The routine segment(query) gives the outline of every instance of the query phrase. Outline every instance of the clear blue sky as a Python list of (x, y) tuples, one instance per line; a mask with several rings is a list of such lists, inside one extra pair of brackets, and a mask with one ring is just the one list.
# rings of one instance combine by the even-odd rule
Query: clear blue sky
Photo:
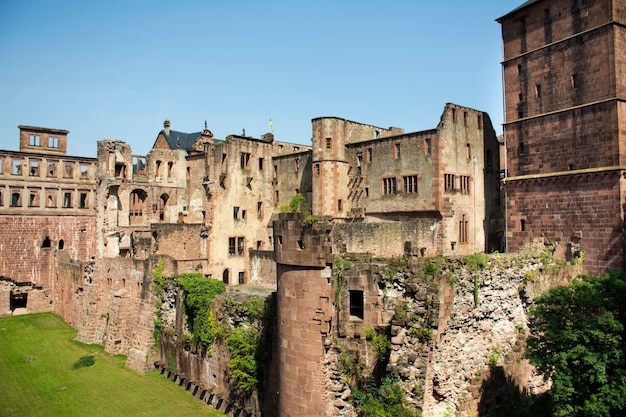
[(193, 132), (202, 130), (205, 120), (217, 139), (246, 130), (246, 135), (258, 137), (269, 130), (270, 117), (277, 140), (310, 144), (312, 117), (335, 116), (383, 127), (403, 127), (407, 133), (436, 127), (446, 101), (489, 112), (497, 133), (502, 131), (501, 32), (496, 19), (522, 4), (524, 0), (438, 1), (409, 0), (369, 1), (216, 1), (76, 1), (0, 0), (0, 149), (18, 149), (19, 123), (70, 130), (68, 154), (95, 157), (97, 139), (117, 139), (130, 143), (135, 154), (148, 153), (166, 117), (170, 119), (174, 130)]

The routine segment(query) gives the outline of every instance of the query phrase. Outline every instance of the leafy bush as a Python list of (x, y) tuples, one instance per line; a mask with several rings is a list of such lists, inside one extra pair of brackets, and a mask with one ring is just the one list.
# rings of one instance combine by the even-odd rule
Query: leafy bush
[(471, 272), (477, 271), (483, 269), (487, 266), (489, 259), (489, 255), (485, 254), (474, 254), (466, 256), (466, 266), (468, 271)]
[(91, 366), (95, 364), (95, 359), (93, 355), (87, 355), (89, 356), (84, 356), (79, 359), (79, 360), (72, 365), (73, 369), (77, 369)]
[(247, 393), (252, 392), (257, 386), (259, 379), (259, 364), (256, 357), (259, 351), (260, 335), (259, 331), (252, 327), (237, 327), (227, 339), (227, 347), (233, 357), (229, 362), (229, 376), (234, 382), (237, 389)]
[(399, 376), (392, 374), (386, 376), (381, 382), (379, 386), (371, 386), (364, 390), (356, 390), (351, 397), (351, 403), (357, 408), (359, 417), (384, 417), (388, 416), (399, 417), (412, 417), (418, 414), (418, 410), (413, 409), (408, 403), (406, 399), (406, 393), (400, 382)]
[(384, 334), (380, 334), (375, 330), (368, 326), (364, 326), (363, 333), (365, 337), (370, 343), (374, 352), (378, 353), (380, 355), (385, 355), (388, 350), (390, 341), (388, 337)]

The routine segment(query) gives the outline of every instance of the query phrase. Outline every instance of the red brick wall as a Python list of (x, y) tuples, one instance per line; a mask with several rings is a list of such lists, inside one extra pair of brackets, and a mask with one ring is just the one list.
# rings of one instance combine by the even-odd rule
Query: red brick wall
[[(54, 269), (54, 257), (61, 254), (58, 250), (60, 240), (63, 240), (64, 247), (63, 251), (70, 260), (87, 261), (95, 254), (95, 226), (94, 217), (80, 216), (0, 216), (0, 229), (2, 233), (2, 242), (0, 246), (0, 276), (5, 276), (17, 282), (29, 282), (46, 287), (51, 287)], [(42, 244), (47, 236), (50, 240), (51, 248), (42, 248)]]
[[(559, 242), (557, 249), (562, 255), (567, 255), (569, 242), (579, 243), (585, 253), (584, 269), (589, 273), (598, 274), (610, 268), (621, 268), (623, 264), (624, 246), (622, 223), (622, 207), (623, 203), (620, 193), (620, 181), (621, 171), (604, 173), (579, 175), (520, 182), (513, 181), (508, 184), (509, 239), (508, 241), (509, 251), (515, 251), (534, 238), (543, 238)], [(521, 220), (526, 220), (525, 231), (521, 228)]]

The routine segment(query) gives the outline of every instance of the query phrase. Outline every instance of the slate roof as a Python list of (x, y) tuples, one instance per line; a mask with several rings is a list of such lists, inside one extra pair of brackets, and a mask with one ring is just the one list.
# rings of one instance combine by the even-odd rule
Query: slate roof
[(188, 133), (170, 130), (170, 135), (166, 134), (165, 130), (161, 130), (163, 134), (167, 140), (169, 145), (172, 150), (181, 149), (187, 150), (187, 151), (191, 150), (193, 145), (200, 136), (201, 136), (202, 132)]
[(516, 8), (503, 16), (495, 20), (499, 22), (504, 18), (510, 15), (531, 5), (539, 2), (543, 0), (528, 0), (521, 5)]

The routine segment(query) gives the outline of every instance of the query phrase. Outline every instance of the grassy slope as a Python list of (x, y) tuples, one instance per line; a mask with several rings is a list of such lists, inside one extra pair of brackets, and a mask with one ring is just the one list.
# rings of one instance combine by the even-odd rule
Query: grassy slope
[[(82, 344), (72, 341), (77, 332), (52, 313), (31, 315), (0, 318), (0, 416), (12, 417), (60, 416), (69, 417), (108, 416), (224, 416), (193, 397), (187, 392), (158, 373), (143, 376), (124, 367), (124, 357), (107, 355), (99, 346)], [(93, 366), (73, 369), (73, 365), (85, 355), (92, 355), (96, 358)]]

